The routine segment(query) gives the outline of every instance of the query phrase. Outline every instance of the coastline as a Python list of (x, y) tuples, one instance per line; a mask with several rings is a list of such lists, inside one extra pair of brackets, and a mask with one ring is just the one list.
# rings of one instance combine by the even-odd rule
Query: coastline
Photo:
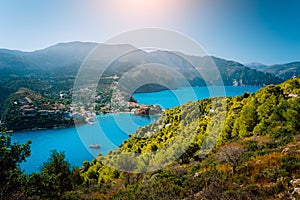
[[(25, 129), (19, 128), (21, 129), (17, 128), (15, 129), (7, 128), (8, 133), (9, 132), (30, 131), (35, 131), (53, 129), (62, 129), (76, 126), (80, 125), (91, 124), (92, 126), (93, 122), (86, 122), (84, 117), (79, 123), (78, 120), (75, 124), (72, 118), (72, 122), (59, 124), (56, 126), (52, 126), (51, 123), (45, 126), (46, 127), (41, 127), (35, 126), (31, 128), (23, 128)], [(104, 116), (110, 114), (129, 114), (143, 116), (148, 117), (146, 116), (150, 116), (146, 114), (137, 114), (133, 111), (109, 111), (111, 112), (103, 113), (105, 112), (97, 113), (97, 111), (95, 116)], [(243, 85), (245, 86), (231, 86), (236, 88), (245, 87), (261, 87), (259, 86), (248, 86)], [(154, 114), (159, 116), (161, 114)], [(178, 88), (178, 90), (182, 89), (183, 88)], [(149, 102), (145, 103), (148, 104), (148, 103)], [(143, 93), (138, 93), (141, 94)], [(216, 87), (218, 87), (217, 85)], [(155, 91), (154, 93), (156, 93)]]
[[(61, 126), (54, 127), (50, 128), (39, 128), (37, 127), (33, 128), (23, 129), (7, 130), (6, 133), (24, 132), (29, 131), (36, 131), (49, 130), (60, 129), (64, 129), (78, 126), (89, 125), (94, 125), (87, 122), (83, 123), (75, 123), (71, 125)], [(118, 114), (129, 114), (137, 116), (145, 117), (156, 116), (161, 116), (161, 114), (149, 115), (137, 115), (132, 112), (112, 112), (110, 113), (102, 113), (95, 116), (99, 116), (111, 115)]]

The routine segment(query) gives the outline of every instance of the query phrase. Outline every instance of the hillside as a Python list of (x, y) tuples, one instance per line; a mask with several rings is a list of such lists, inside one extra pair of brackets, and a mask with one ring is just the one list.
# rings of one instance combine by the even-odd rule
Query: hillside
[[(118, 45), (111, 45), (83, 42), (70, 42), (68, 43), (62, 43), (43, 49), (31, 52), (26, 52), (2, 49), (0, 49), (0, 92), (0, 114), (2, 111), (2, 107), (5, 100), (9, 95), (14, 93), (23, 87), (28, 88), (48, 97), (55, 96), (61, 91), (68, 92), (72, 89), (79, 67), (91, 51), (97, 47), (97, 51), (104, 53), (96, 62), (98, 67), (104, 67), (106, 63), (110, 61), (109, 58), (119, 55), (123, 52), (132, 52), (129, 54), (124, 55), (117, 60), (110, 64), (110, 68), (104, 72), (104, 76), (112, 76), (117, 75), (120, 77), (127, 72), (131, 70), (136, 66), (151, 63), (155, 63), (176, 69), (184, 77), (174, 79), (174, 74), (166, 74), (161, 81), (163, 83), (171, 83), (171, 88), (176, 88), (185, 85), (182, 83), (186, 81), (193, 86), (212, 85), (217, 85), (221, 83), (221, 78), (225, 85), (232, 85), (235, 80), (240, 85), (261, 85), (276, 84), (282, 82), (283, 80), (267, 73), (257, 71), (249, 68), (237, 62), (207, 56), (203, 57), (190, 56), (174, 52), (162, 51), (146, 52), (129, 45), (122, 44)], [(156, 85), (149, 85), (139, 88), (139, 92), (145, 92), (158, 91), (165, 88), (158, 84)], [(131, 79), (140, 79), (140, 76), (147, 77), (154, 77), (155, 71), (149, 69), (150, 76), (142, 71), (137, 73), (135, 77), (131, 77)], [(211, 70), (211, 60), (215, 62), (217, 67), (221, 73), (220, 77)], [(196, 66), (202, 72), (201, 76), (195, 68)], [(204, 78), (203, 75), (210, 75)]]
[(25, 88), (21, 88), (16, 92), (12, 94), (8, 97), (4, 103), (3, 109), (2, 120), (5, 124), (3, 125), (9, 130), (19, 130), (41, 128), (68, 127), (74, 124), (74, 123), (70, 118), (66, 118), (65, 115), (68, 111), (67, 107), (61, 103), (56, 102), (52, 99), (46, 97), (29, 89)]
[[(88, 165), (84, 165), (82, 173), (85, 180), (94, 181), (94, 186), (99, 188), (90, 191), (93, 197), (102, 199), (232, 199), (284, 199), (299, 198), (300, 194), (296, 188), (300, 186), (300, 144), (299, 125), (298, 121), (300, 117), (300, 78), (289, 80), (278, 86), (271, 85), (260, 90), (255, 94), (245, 94), (239, 97), (227, 98), (207, 99), (174, 108), (168, 109), (158, 121), (151, 125), (140, 129), (135, 133), (131, 135), (129, 140), (125, 141), (121, 147), (104, 157), (101, 156)], [(124, 172), (119, 172), (107, 166), (112, 166), (134, 171), (142, 171), (148, 167), (159, 166), (167, 160), (178, 155), (185, 144), (189, 144), (187, 150), (171, 164), (164, 168), (143, 174), (139, 174)], [(121, 151), (130, 154), (142, 153), (141, 155), (126, 161), (122, 158)], [(160, 150), (169, 144), (173, 147), (164, 154)], [(216, 119), (225, 115), (223, 128)], [(195, 130), (197, 135), (190, 136)], [(218, 145), (213, 148), (214, 142)], [(210, 147), (212, 151), (206, 152)]]
[[(229, 84), (231, 85), (234, 79), (239, 80), (243, 78), (244, 84), (256, 85), (258, 84), (262, 85), (270, 82), (277, 83), (282, 80), (250, 69), (239, 63), (213, 57), (202, 57), (190, 56), (174, 52), (162, 51), (146, 52), (135, 48), (129, 45), (109, 45), (93, 43), (73, 42), (68, 43), (62, 43), (40, 50), (32, 52), (26, 52), (7, 50), (4, 49), (0, 50), (0, 71), (1, 76), (7, 79), (11, 77), (35, 77), (37, 78), (61, 75), (62, 74), (75, 76), (79, 67), (83, 61), (96, 46), (98, 51), (105, 54), (105, 56), (101, 56), (102, 59), (108, 58), (114, 55), (118, 55), (122, 52), (131, 52), (130, 54), (124, 55), (117, 61), (114, 62), (107, 74), (109, 76), (116, 74), (121, 75), (132, 68), (136, 66), (148, 63), (156, 63), (165, 65), (176, 68), (179, 68), (179, 72), (183, 73), (186, 79), (192, 82), (198, 78), (202, 79), (193, 68), (192, 64), (198, 68), (201, 69), (209, 68), (210, 58), (214, 61), (221, 72), (222, 77), (225, 81), (225, 84)], [(258, 75), (264, 79), (258, 82), (258, 80), (250, 81), (257, 78), (255, 75)], [(252, 73), (248, 77), (248, 73), (242, 73), (245, 69)], [(104, 60), (98, 60), (100, 67)], [(192, 63), (190, 64), (186, 61), (192, 61)], [(225, 67), (229, 71), (223, 70)], [(203, 82), (193, 84), (203, 84)], [(185, 73), (190, 70), (192, 70), (188, 73)]]
[(269, 66), (262, 69), (260, 70), (263, 72), (269, 73), (275, 75), (275, 76), (285, 80), (288, 79), (292, 78), (293, 76), (297, 76), (300, 72), (300, 62), (291, 62), (293, 63), (282, 64), (278, 64)]
[(214, 57), (212, 57), (219, 70), (220, 70), (221, 76), (225, 85), (231, 85), (233, 82), (235, 80), (239, 82), (239, 85), (261, 85), (278, 84), (282, 82), (282, 81), (287, 79), (280, 79), (271, 74), (267, 73), (262, 73), (259, 71), (257, 71), (241, 64), (233, 61), (229, 61), (222, 59)]
[[(232, 98), (224, 97), (205, 99), (166, 110), (159, 120), (150, 125), (141, 128), (135, 133), (117, 149), (104, 156), (100, 155), (91, 162), (85, 161), (80, 169), (76, 168), (71, 169), (70, 164), (66, 161), (63, 153), (53, 151), (50, 158), (42, 165), (41, 172), (25, 176), (16, 172), (14, 182), (0, 182), (6, 186), (0, 187), (2, 197), (9, 200), (11, 196), (26, 199), (172, 199), (254, 199), (258, 200), (273, 199), (300, 199), (300, 173), (300, 126), (298, 122), (300, 117), (300, 78), (293, 78), (279, 85), (271, 85), (261, 89), (255, 94), (245, 93), (241, 96)], [(7, 143), (1, 143), (3, 149), (9, 152), (14, 149), (24, 152), (28, 152), (28, 144), (14, 148), (6, 148)], [(13, 171), (2, 171), (3, 180), (10, 178)], [(7, 157), (18, 154), (2, 154)], [(25, 159), (26, 155), (20, 159), (18, 163)], [(1, 141), (6, 138), (1, 136)]]

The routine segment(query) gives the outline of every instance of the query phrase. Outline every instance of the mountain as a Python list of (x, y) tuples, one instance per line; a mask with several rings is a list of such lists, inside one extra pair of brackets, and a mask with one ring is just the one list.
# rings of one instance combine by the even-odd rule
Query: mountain
[(298, 76), (296, 75), (300, 74), (300, 62), (291, 62), (293, 63), (282, 64), (278, 64), (269, 66), (262, 69), (260, 70), (263, 72), (269, 73), (275, 75), (275, 76), (285, 80), (292, 78), (294, 76)]
[[(97, 67), (104, 67), (102, 64), (107, 62), (116, 55), (120, 55), (123, 53), (127, 53), (112, 63), (110, 68), (106, 71), (108, 76), (116, 74), (121, 75), (136, 66), (151, 63), (156, 63), (172, 67), (179, 71), (193, 85), (204, 85), (203, 76), (211, 73), (211, 61), (214, 61), (221, 73), (223, 80), (226, 85), (231, 85), (234, 80), (243, 82), (240, 84), (255, 85), (259, 85), (282, 82), (282, 80), (267, 74), (253, 70), (237, 62), (229, 61), (215, 57), (211, 57), (207, 56), (203, 57), (190, 56), (174, 52), (162, 51), (146, 52), (135, 48), (129, 45), (122, 44), (118, 45), (109, 45), (84, 42), (71, 42), (69, 43), (61, 43), (44, 49), (31, 52), (26, 52), (7, 50), (4, 49), (0, 50), (0, 73), (3, 78), (16, 77), (36, 76), (41, 77), (45, 77), (57, 75), (71, 75), (76, 76), (78, 70), (81, 64), (93, 49), (102, 53), (97, 60), (98, 64)], [(210, 84), (218, 84), (220, 77), (215, 77)], [(201, 76), (195, 69), (196, 66), (201, 72)]]
[(262, 85), (277, 84), (282, 82), (283, 80), (278, 78), (271, 74), (262, 72), (252, 69), (251, 69), (240, 63), (233, 61), (229, 61), (222, 59), (214, 57), (212, 57), (214, 62), (217, 66), (220, 71), (223, 80), (225, 85), (231, 85), (234, 80), (238, 81), (240, 86), (241, 85)]
[[(89, 66), (88, 75), (97, 75), (93, 71), (103, 70), (103, 76), (112, 76), (117, 75), (121, 77), (132, 69), (135, 72), (130, 74), (129, 80), (135, 81), (141, 85), (148, 82), (155, 82), (160, 84), (145, 85), (138, 89), (138, 92), (158, 91), (164, 89), (163, 84), (167, 83), (169, 88), (175, 88), (185, 86), (189, 84), (193, 86), (214, 85), (221, 85), (219, 84), (232, 85), (234, 81), (241, 85), (264, 85), (280, 83), (286, 76), (276, 76), (272, 74), (274, 70), (266, 71), (261, 72), (250, 68), (240, 63), (211, 56), (191, 56), (176, 52), (164, 51), (161, 50), (149, 52), (144, 51), (127, 44), (112, 45), (84, 42), (71, 42), (67, 43), (60, 43), (47, 48), (31, 52), (25, 52), (13, 50), (0, 49), (0, 79), (1, 91), (0, 108), (6, 98), (11, 94), (23, 87), (33, 90), (47, 96), (55, 96), (61, 91), (69, 91), (72, 89), (78, 70), (85, 59), (89, 54), (91, 59), (84, 63)], [(148, 67), (141, 70), (135, 66), (146, 66)], [(170, 70), (162, 70), (162, 66), (170, 67)], [(154, 66), (158, 70), (151, 70)], [(216, 66), (219, 72), (215, 71)], [(105, 69), (106, 65), (110, 68)], [(296, 76), (299, 72), (300, 71), (296, 71)]]
[(216, 62), (218, 68), (231, 67), (240, 67), (244, 68), (245, 66), (236, 62), (224, 60), (220, 61), (218, 58), (214, 57), (209, 58), (203, 57), (189, 56), (175, 52), (161, 51), (147, 52), (137, 49), (132, 46), (123, 44), (117, 45), (111, 45), (83, 42), (70, 42), (68, 43), (60, 43), (50, 47), (32, 52), (25, 52), (1, 49), (0, 52), (0, 68), (1, 72), (6, 69), (6, 73), (0, 73), (3, 75), (9, 75), (17, 73), (19, 75), (28, 75), (32, 73), (52, 72), (56, 70), (63, 70), (67, 72), (66, 68), (74, 73), (74, 70), (79, 68), (80, 65), (92, 50), (97, 46), (97, 51), (105, 53), (105, 56), (100, 57), (103, 59), (109, 58), (113, 55), (118, 55), (123, 52), (130, 52), (130, 54), (124, 55), (116, 62), (114, 64), (119, 66), (115, 66), (118, 72), (121, 65), (128, 65), (135, 66), (148, 63), (156, 63), (163, 64), (168, 66), (177, 67), (184, 69), (187, 67), (192, 67), (187, 61), (192, 61), (193, 64), (200, 68), (205, 66), (211, 58)]
[[(18, 70), (22, 69), (22, 71), (17, 73), (18, 75), (23, 76), (28, 75), (32, 73), (46, 73), (55, 71), (57, 69), (62, 69), (66, 67), (78, 68), (90, 51), (98, 45), (96, 43), (80, 42), (72, 42), (68, 43), (60, 43), (50, 47), (32, 52), (26, 52), (7, 50), (4, 49), (0, 50), (0, 68), (1, 72), (4, 68), (8, 70)], [(8, 73), (4, 73), (5, 75), (9, 75)]]
[(294, 62), (283, 64), (277, 64), (268, 66), (260, 63), (252, 62), (254, 63), (249, 63), (244, 65), (250, 68), (263, 72), (272, 74), (281, 79), (286, 80), (298, 75), (299, 73), (300, 75), (300, 62)]
[(248, 63), (244, 65), (252, 69), (258, 70), (262, 70), (267, 67), (269, 66), (256, 62), (251, 62), (253, 63)]

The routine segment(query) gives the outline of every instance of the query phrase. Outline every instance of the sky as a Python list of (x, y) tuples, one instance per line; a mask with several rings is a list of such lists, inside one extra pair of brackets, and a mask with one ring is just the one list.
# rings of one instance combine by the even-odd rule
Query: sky
[(163, 28), (177, 31), (190, 37), (196, 41), (205, 49), (208, 54), (227, 59), (238, 61), (242, 63), (257, 62), (269, 65), (277, 63), (285, 63), (295, 61), (300, 61), (300, 18), (298, 14), (300, 9), (300, 1), (296, 0), (168, 0), (25, 0), (0, 0), (0, 48), (13, 49), (27, 51), (31, 51), (44, 48), (60, 42), (85, 41), (102, 43), (113, 36), (126, 31), (148, 27)]

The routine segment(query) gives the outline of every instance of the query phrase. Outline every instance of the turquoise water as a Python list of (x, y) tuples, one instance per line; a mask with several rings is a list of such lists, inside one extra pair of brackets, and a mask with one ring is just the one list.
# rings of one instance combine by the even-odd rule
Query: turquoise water
[[(27, 158), (27, 161), (21, 164), (21, 168), (27, 173), (30, 173), (40, 171), (40, 167), (50, 156), (50, 151), (55, 149), (59, 151), (64, 151), (66, 156), (66, 160), (70, 162), (73, 166), (82, 167), (82, 162), (86, 160), (90, 161), (99, 154), (105, 154), (109, 151), (118, 147), (124, 140), (128, 139), (128, 133), (132, 133), (136, 131), (139, 126), (144, 126), (156, 120), (158, 117), (148, 118), (150, 117), (137, 116), (129, 114), (108, 114), (106, 115), (101, 115), (97, 116), (98, 122), (93, 125), (83, 125), (79, 127), (75, 127), (60, 129), (56, 129), (33, 131), (29, 131), (17, 132), (13, 134), (12, 141), (17, 142), (24, 143), (29, 140), (32, 140), (31, 149), (31, 156)], [(89, 144), (101, 144), (101, 149), (93, 149), (89, 148)], [(101, 124), (102, 131), (100, 129), (100, 124)]]
[(249, 93), (255, 92), (263, 87), (258, 86), (227, 86), (223, 87), (219, 86), (211, 86), (207, 87), (200, 87), (186, 88), (182, 88), (175, 90), (168, 90), (152, 93), (140, 93), (132, 95), (137, 99), (140, 104), (157, 104), (164, 108), (169, 108), (184, 104), (188, 102), (206, 98), (214, 96), (238, 96), (246, 92), (251, 92)]
[[(79, 127), (74, 127), (62, 129), (58, 129), (34, 131), (29, 131), (17, 132), (13, 134), (12, 141), (24, 143), (29, 140), (32, 140), (31, 148), (32, 154), (27, 160), (27, 162), (22, 163), (21, 167), (26, 173), (30, 173), (39, 171), (41, 164), (49, 158), (50, 151), (54, 149), (65, 152), (66, 158), (73, 166), (80, 167), (85, 160), (91, 161), (96, 156), (99, 154), (105, 154), (109, 151), (118, 147), (124, 140), (128, 139), (128, 134), (135, 132), (139, 126), (144, 126), (156, 120), (157, 116), (152, 118), (121, 113), (119, 114), (113, 114), (101, 115), (97, 117), (98, 121), (93, 125), (83, 125)], [(207, 87), (184, 88), (172, 91), (168, 90), (152, 93), (134, 94), (134, 97), (138, 100), (140, 104), (159, 104), (164, 108), (168, 108), (180, 105), (188, 102), (213, 96), (224, 96), (226, 91), (226, 96), (237, 96), (242, 94), (247, 91), (250, 92), (254, 92), (262, 87), (240, 87), (226, 86), (224, 91), (222, 87), (213, 86), (206, 88)], [(89, 148), (89, 144), (101, 144), (101, 149), (93, 149)]]

